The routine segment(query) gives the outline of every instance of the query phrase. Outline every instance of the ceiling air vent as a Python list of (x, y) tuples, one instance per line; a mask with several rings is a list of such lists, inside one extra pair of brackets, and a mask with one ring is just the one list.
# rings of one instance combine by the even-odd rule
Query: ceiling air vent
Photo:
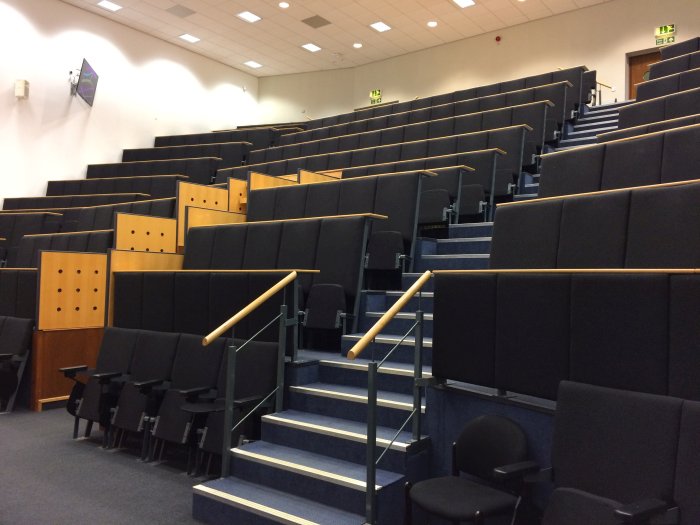
[(177, 4), (165, 10), (173, 15), (183, 18), (193, 15), (196, 12), (182, 5)]
[(318, 15), (316, 15), (303, 20), (302, 22), (315, 29), (323, 27), (330, 24), (331, 22), (324, 18)]

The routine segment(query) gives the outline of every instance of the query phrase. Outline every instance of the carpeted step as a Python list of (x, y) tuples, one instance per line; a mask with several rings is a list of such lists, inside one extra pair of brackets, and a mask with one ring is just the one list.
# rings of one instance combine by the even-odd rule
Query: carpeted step
[(205, 523), (216, 525), (236, 523), (251, 525), (265, 525), (276, 523), (307, 525), (316, 524), (353, 525), (362, 525), (366, 519), (360, 514), (349, 513), (311, 500), (231, 477), (232, 478), (219, 479), (195, 486), (193, 490), (193, 514), (194, 518)]
[[(331, 416), (342, 414), (344, 418), (356, 421), (366, 421), (367, 413), (367, 388), (318, 382), (298, 386), (294, 385), (289, 387), (289, 408), (296, 410)], [(377, 397), (377, 419), (379, 425), (400, 428), (412, 410), (412, 395), (380, 390)], [(423, 401), (422, 412), (425, 408)]]
[[(293, 410), (262, 416), (262, 439), (267, 442), (323, 454), (341, 460), (364, 464), (367, 442), (367, 428), (366, 423), (329, 416)], [(402, 474), (406, 473), (409, 457), (413, 455), (413, 451), (424, 448), (425, 444), (410, 441), (412, 437), (410, 431), (402, 431), (392, 443), (397, 430), (393, 428), (379, 426), (377, 430), (377, 456), (389, 447), (381, 463), (383, 469)]]
[[(391, 351), (393, 347), (401, 341), (398, 347), (391, 355), (389, 361), (393, 363), (414, 363), (415, 340), (413, 335), (407, 336), (401, 342), (402, 336), (380, 333), (367, 347), (362, 356), (368, 359), (382, 360)], [(347, 353), (364, 334), (360, 333), (343, 335), (341, 339), (341, 355), (345, 356)], [(432, 363), (432, 337), (423, 337), (423, 364), (429, 367)]]
[(489, 265), (489, 254), (459, 254), (457, 255), (424, 255), (417, 261), (415, 266), (418, 271), (435, 270), (457, 270), (480, 269), (487, 269)]
[[(385, 327), (382, 332), (386, 334), (393, 334), (402, 336), (408, 332), (415, 323), (416, 317), (414, 312), (399, 312)], [(359, 327), (360, 331), (366, 332), (387, 312), (383, 311), (370, 311), (362, 313)], [(433, 331), (433, 313), (424, 313), (423, 335), (427, 337), (432, 337)]]
[[(345, 511), (359, 514), (364, 511), (366, 486), (366, 465), (358, 462), (351, 462), (304, 450), (262, 441), (257, 441), (242, 445), (232, 450), (233, 463), (232, 470), (236, 477), (248, 482), (262, 485), (321, 503), (333, 502), (333, 506)], [(377, 468), (376, 477), (377, 498), (381, 500), (385, 488), (389, 488), (395, 485), (394, 492), (400, 495), (404, 478), (402, 474)]]
[(487, 237), (437, 239), (436, 255), (459, 254), (485, 254), (490, 253), (491, 245), (491, 236)]
[(448, 232), (449, 238), (461, 238), (484, 237), (491, 236), (493, 229), (493, 222), (482, 222), (480, 223), (469, 223), (453, 224), (449, 225)]

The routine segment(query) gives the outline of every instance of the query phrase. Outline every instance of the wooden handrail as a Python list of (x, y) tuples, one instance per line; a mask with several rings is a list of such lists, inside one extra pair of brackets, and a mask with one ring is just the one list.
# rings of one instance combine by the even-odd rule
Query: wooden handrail
[(350, 350), (347, 355), (347, 359), (354, 360), (363, 352), (366, 347), (379, 333), (395, 316), (416, 293), (418, 293), (425, 283), (433, 276), (432, 272), (428, 270), (421, 275), (421, 276), (372, 327)]
[(276, 293), (296, 279), (297, 275), (297, 271), (293, 271), (281, 280), (270, 288), (225, 322), (202, 339), (202, 345), (207, 346), (255, 310)]

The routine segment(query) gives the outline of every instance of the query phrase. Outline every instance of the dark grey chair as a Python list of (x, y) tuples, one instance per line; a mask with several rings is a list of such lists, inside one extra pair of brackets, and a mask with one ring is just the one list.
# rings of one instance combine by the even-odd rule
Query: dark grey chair
[[(412, 521), (412, 503), (430, 514), (455, 523), (465, 523), (482, 524), (487, 516), (512, 515), (519, 500), (519, 489), (522, 484), (519, 479), (512, 480), (505, 467), (509, 465), (520, 464), (526, 460), (528, 452), (527, 439), (522, 429), (508, 418), (494, 415), (484, 415), (474, 419), (465, 426), (453, 446), (452, 463), (452, 475), (421, 481), (413, 485), (406, 484), (406, 503), (405, 524), (410, 525)], [(460, 472), (468, 474), (469, 478), (460, 476)], [(527, 465), (531, 470), (532, 466), (528, 461)]]

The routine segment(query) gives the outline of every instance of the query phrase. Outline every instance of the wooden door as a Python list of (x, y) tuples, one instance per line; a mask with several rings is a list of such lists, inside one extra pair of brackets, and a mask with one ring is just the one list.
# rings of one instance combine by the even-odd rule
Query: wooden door
[(660, 61), (660, 52), (656, 49), (655, 51), (640, 55), (628, 57), (628, 67), (629, 89), (628, 98), (632, 99), (636, 98), (636, 93), (637, 89), (636, 84), (640, 83), (648, 79), (649, 67), (650, 65)]

